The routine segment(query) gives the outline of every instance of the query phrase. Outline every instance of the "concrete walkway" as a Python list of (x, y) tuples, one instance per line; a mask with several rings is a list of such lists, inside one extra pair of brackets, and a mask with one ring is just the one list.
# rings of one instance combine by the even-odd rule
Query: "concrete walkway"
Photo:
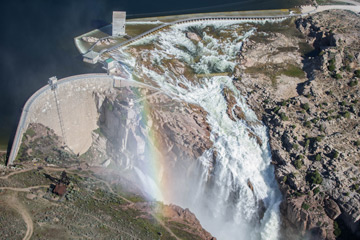
[(328, 5), (314, 6), (310, 5), (301, 7), (301, 14), (295, 14), (291, 13), (287, 15), (269, 16), (228, 16), (224, 15), (220, 16), (203, 17), (184, 19), (172, 22), (170, 22), (149, 30), (145, 32), (126, 41), (116, 45), (107, 49), (102, 50), (101, 54), (106, 52), (115, 53), (119, 49), (128, 45), (135, 41), (147, 36), (154, 34), (169, 26), (184, 23), (191, 22), (212, 21), (235, 20), (259, 20), (276, 19), (280, 19), (299, 16), (303, 16), (328, 10), (335, 10), (335, 9), (352, 11), (356, 13), (360, 13), (360, 3), (354, 0), (338, 0), (346, 3), (355, 4), (353, 5)]
[(353, 0), (337, 0), (337, 2), (342, 2), (351, 4), (356, 5), (360, 5), (360, 2)]

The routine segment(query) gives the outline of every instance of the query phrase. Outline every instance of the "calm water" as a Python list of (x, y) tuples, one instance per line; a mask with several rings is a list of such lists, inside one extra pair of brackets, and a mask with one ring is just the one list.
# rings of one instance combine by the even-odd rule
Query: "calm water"
[(86, 1), (80, 0), (34, 0), (30, 1), (13, 0), (2, 4), (0, 12), (1, 35), (0, 56), (0, 148), (5, 148), (12, 140), (21, 112), (22, 107), (29, 96), (38, 89), (47, 83), (48, 78), (55, 75), (60, 78), (76, 74), (95, 72), (101, 72), (100, 67), (83, 63), (74, 45), (73, 38), (83, 33), (110, 23), (113, 10), (126, 10), (129, 17), (140, 17), (201, 12), (247, 10), (286, 8), (301, 4), (301, 0), (200, 0), (196, 1), (192, 0), (171, 1), (157, 0), (150, 1), (146, 0), (124, 0), (116, 1), (90, 0)]

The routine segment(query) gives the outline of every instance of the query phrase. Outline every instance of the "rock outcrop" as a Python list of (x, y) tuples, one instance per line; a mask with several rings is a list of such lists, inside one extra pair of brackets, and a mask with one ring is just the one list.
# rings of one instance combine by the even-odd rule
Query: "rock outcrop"
[[(289, 237), (295, 234), (308, 235), (310, 239), (335, 239), (339, 234), (340, 224), (345, 237), (355, 238), (360, 236), (360, 190), (359, 175), (360, 171), (359, 110), (358, 97), (360, 93), (358, 82), (358, 76), (355, 71), (360, 68), (358, 59), (360, 49), (359, 36), (360, 22), (359, 18), (350, 13), (342, 11), (332, 11), (298, 19), (293, 23), (288, 23), (290, 27), (297, 28), (303, 37), (281, 31), (263, 34), (264, 38), (252, 38), (244, 44), (243, 51), (240, 57), (242, 71), (233, 71), (242, 80), (234, 82), (247, 96), (248, 103), (253, 106), (259, 116), (269, 128), (270, 141), (275, 169), (275, 174), (285, 199), (281, 205), (285, 235)], [(293, 79), (284, 82), (282, 75), (290, 74)], [(290, 64), (302, 70), (297, 75), (294, 67), (287, 67), (286, 64)], [(282, 41), (273, 41), (278, 38)]]

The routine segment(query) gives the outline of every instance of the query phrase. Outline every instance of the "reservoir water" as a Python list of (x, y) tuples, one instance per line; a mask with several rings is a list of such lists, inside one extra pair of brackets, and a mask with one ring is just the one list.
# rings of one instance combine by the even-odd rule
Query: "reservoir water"
[(300, 4), (301, 0), (290, 1), (286, 0), (198, 0), (169, 1), (159, 0), (150, 1), (140, 0), (136, 1), (124, 0), (120, 1), (82, 0), (76, 1), (66, 0), (62, 1), (48, 0), (36, 0), (32, 1), (16, 0), (3, 3), (0, 12), (1, 35), (0, 52), (1, 61), (0, 66), (0, 149), (6, 149), (8, 144), (11, 143), (21, 112), (22, 107), (29, 96), (38, 89), (47, 83), (48, 77), (55, 76), (61, 78), (76, 74), (102, 71), (100, 67), (83, 63), (81, 58), (74, 45), (73, 38), (92, 29), (106, 25), (111, 22), (111, 15), (113, 10), (126, 10), (129, 18), (201, 12), (203, 12), (288, 8)]

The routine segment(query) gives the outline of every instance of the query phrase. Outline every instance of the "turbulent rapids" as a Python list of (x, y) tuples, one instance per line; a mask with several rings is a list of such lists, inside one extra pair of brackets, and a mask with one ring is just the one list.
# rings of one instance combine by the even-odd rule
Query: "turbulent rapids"
[[(213, 147), (205, 151), (185, 177), (180, 174), (166, 181), (171, 181), (170, 186), (176, 186), (177, 191), (161, 200), (187, 207), (196, 214), (204, 228), (210, 232), (219, 239), (278, 239), (280, 226), (279, 206), (281, 195), (275, 180), (272, 166), (270, 165), (271, 157), (266, 128), (257, 118), (255, 114), (247, 104), (245, 99), (234, 85), (229, 73), (233, 72), (237, 64), (237, 60), (244, 40), (256, 33), (256, 24), (264, 24), (264, 22), (255, 22), (224, 21), (218, 22), (191, 23), (176, 25), (151, 36), (137, 41), (112, 57), (123, 63), (129, 77), (160, 88), (165, 92), (185, 102), (198, 105), (208, 113), (207, 120), (211, 128), (211, 134), (210, 138), (213, 143)], [(237, 107), (243, 111), (243, 119), (232, 119), (227, 115), (228, 102), (224, 96), (224, 91), (230, 92), (235, 100), (232, 110)], [(149, 174), (136, 168), (140, 180), (152, 186), (153, 191), (147, 191), (151, 196), (151, 192), (162, 191), (156, 185), (157, 179)], [(195, 33), (201, 40), (191, 39), (185, 34), (190, 32)], [(157, 199), (158, 195), (154, 193), (153, 197)]]

